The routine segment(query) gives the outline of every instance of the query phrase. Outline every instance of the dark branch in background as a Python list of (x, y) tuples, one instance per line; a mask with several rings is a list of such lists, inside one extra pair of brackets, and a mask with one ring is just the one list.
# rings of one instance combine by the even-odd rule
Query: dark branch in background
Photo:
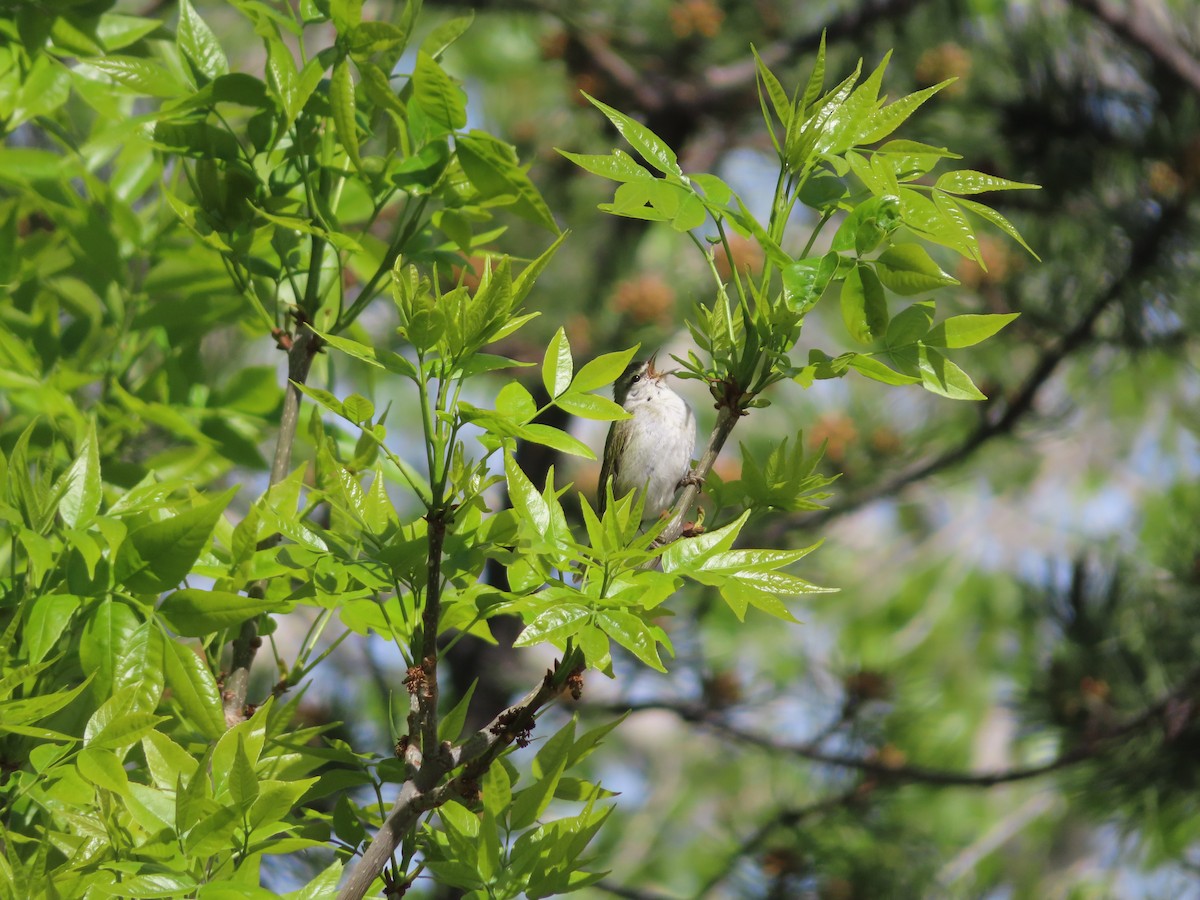
[[(288, 354), (288, 381), (285, 391), (279, 431), (269, 481), (270, 486), (280, 483), (289, 473), (293, 448), (300, 414), (301, 393), (297, 385), (306, 383), (313, 359), (320, 348), (320, 338), (300, 323), (295, 338), (280, 335), (281, 347), (286, 347)], [(260, 642), (256, 619), (250, 619), (242, 624), (238, 635), (232, 643), (232, 657), (230, 670), (225, 679), (222, 699), (226, 724), (231, 727), (246, 718), (245, 711), (250, 672)], [(265, 583), (257, 583), (248, 590), (260, 597), (266, 588)], [(279, 542), (280, 536), (276, 534), (264, 541), (269, 547)]]
[(651, 701), (635, 704), (609, 704), (599, 708), (606, 712), (620, 713), (659, 710), (671, 712), (684, 721), (700, 725), (735, 742), (782, 754), (797, 756), (812, 762), (860, 771), (877, 778), (880, 786), (914, 783), (935, 786), (984, 788), (1032, 779), (1105, 756), (1126, 742), (1146, 734), (1157, 725), (1169, 735), (1172, 727), (1169, 719), (1171, 711), (1195, 699), (1200, 687), (1200, 666), (1190, 671), (1175, 689), (1127, 720), (1089, 735), (1085, 742), (1063, 752), (1045, 763), (980, 773), (954, 771), (918, 765), (893, 765), (879, 759), (823, 750), (817, 741), (789, 742), (733, 725), (726, 717), (701, 705), (671, 700)]
[(958, 445), (912, 466), (887, 479), (848, 496), (824, 510), (789, 519), (781, 519), (765, 531), (767, 541), (780, 541), (790, 530), (815, 527), (874, 502), (895, 495), (908, 486), (964, 462), (993, 439), (1012, 434), (1020, 422), (1033, 411), (1039, 393), (1062, 363), (1096, 338), (1095, 329), (1100, 317), (1157, 265), (1165, 245), (1186, 222), (1187, 206), (1175, 205), (1166, 208), (1134, 242), (1130, 250), (1125, 270), (1098, 295), (1077, 323), (1044, 350), (1022, 384), (1004, 403), (989, 411), (974, 429)]
[(1121, 6), (1102, 0), (1069, 0), (1073, 5), (1103, 22), (1121, 38), (1145, 51), (1166, 71), (1196, 94), (1200, 96), (1200, 61), (1170, 35), (1162, 32), (1141, 0), (1132, 0)]
[(807, 806), (781, 809), (765, 821), (740, 843), (728, 857), (725, 864), (706, 882), (697, 896), (708, 896), (715, 888), (729, 877), (740, 860), (758, 852), (776, 830), (795, 828), (812, 818), (847, 807), (861, 801), (870, 791), (872, 785), (863, 783), (844, 791), (818, 800)]
[[(799, 54), (818, 50), (823, 32), (829, 41), (858, 39), (872, 27), (882, 22), (906, 16), (927, 0), (866, 0), (857, 7), (847, 10), (831, 19), (822, 26), (804, 34), (780, 40), (759, 48), (759, 54), (769, 68), (785, 65)], [(755, 87), (756, 69), (753, 59), (723, 66), (714, 66), (704, 73), (704, 84), (694, 101), (700, 109)]]
[[(604, 36), (585, 23), (574, 22), (563, 10), (548, 10), (560, 20), (572, 38), (585, 52), (590, 64), (627, 96), (620, 108), (659, 116), (669, 109), (677, 116), (693, 118), (712, 114), (714, 106), (737, 106), (756, 89), (756, 70), (753, 61), (710, 67), (703, 71), (676, 78), (662, 76), (649, 78), (623, 57)], [(818, 28), (776, 41), (759, 49), (760, 55), (769, 67), (784, 65), (799, 54), (817, 51), (823, 33), (831, 40), (850, 39), (862, 34), (870, 25), (906, 15), (926, 0), (868, 0), (859, 6), (835, 16)], [(756, 101), (745, 108), (758, 110)]]

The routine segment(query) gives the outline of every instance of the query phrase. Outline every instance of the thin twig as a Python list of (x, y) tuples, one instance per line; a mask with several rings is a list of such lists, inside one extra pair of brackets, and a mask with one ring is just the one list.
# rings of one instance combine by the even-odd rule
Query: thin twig
[(1089, 737), (1087, 741), (1058, 755), (1045, 763), (980, 773), (947, 770), (917, 765), (893, 765), (875, 758), (826, 751), (811, 741), (799, 742), (783, 741), (769, 734), (762, 734), (734, 725), (723, 715), (698, 704), (667, 700), (654, 700), (633, 704), (608, 704), (601, 708), (606, 711), (633, 712), (656, 710), (672, 712), (682, 720), (700, 725), (737, 742), (779, 753), (794, 755), (815, 762), (859, 771), (878, 777), (881, 783), (916, 783), (929, 785), (985, 788), (1032, 779), (1101, 757), (1124, 742), (1142, 734), (1162, 722), (1169, 708), (1192, 697), (1200, 687), (1200, 666), (1181, 679), (1177, 687), (1124, 722)]

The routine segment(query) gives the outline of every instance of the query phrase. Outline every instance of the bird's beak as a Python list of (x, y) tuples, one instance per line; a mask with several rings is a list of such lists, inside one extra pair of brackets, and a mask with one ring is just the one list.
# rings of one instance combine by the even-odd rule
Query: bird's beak
[(661, 378), (665, 373), (659, 373), (656, 368), (657, 350), (649, 359), (647, 363), (647, 375), (649, 378), (657, 380)]

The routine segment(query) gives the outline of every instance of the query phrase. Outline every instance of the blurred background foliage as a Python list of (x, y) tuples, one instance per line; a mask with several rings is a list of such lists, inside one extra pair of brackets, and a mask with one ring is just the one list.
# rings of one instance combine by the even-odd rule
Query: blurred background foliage
[[(565, 325), (576, 359), (632, 345), (686, 353), (685, 319), (705, 288), (702, 261), (669, 229), (598, 214), (608, 188), (553, 151), (605, 152), (613, 140), (579, 90), (638, 117), (677, 148), (685, 171), (716, 171), (746, 197), (770, 201), (771, 153), (754, 92), (751, 42), (786, 85), (806, 76), (822, 31), (829, 36), (829, 70), (839, 79), (861, 56), (871, 68), (892, 48), (887, 87), (892, 96), (958, 78), (905, 127), (905, 137), (961, 151), (963, 165), (1044, 189), (985, 197), (1018, 226), (1040, 261), (1006, 239), (981, 237), (986, 272), (938, 258), (963, 284), (939, 295), (953, 312), (1021, 312), (1016, 323), (971, 356), (970, 370), (989, 401), (957, 404), (920, 391), (847, 379), (782, 387), (737, 437), (757, 460), (798, 429), (837, 480), (827, 511), (772, 515), (759, 522), (759, 546), (803, 547), (824, 538), (804, 575), (839, 590), (794, 610), (804, 626), (783, 628), (764, 615), (733, 631), (725, 606), (700, 593), (676, 599), (667, 623), (679, 654), (666, 677), (618, 666), (612, 683), (592, 675), (577, 711), (591, 724), (634, 710), (594, 762), (606, 786), (622, 792), (613, 820), (597, 840), (608, 879), (588, 896), (667, 897), (1200, 897), (1200, 467), (1197, 333), (1200, 317), (1200, 29), (1191, 0), (1077, 0), (1020, 4), (980, 0), (863, 0), (814, 4), (774, 0), (480, 0), (475, 24), (447, 54), (443, 65), (465, 82), (478, 123), (516, 146), (569, 238), (528, 304), (543, 314), (505, 354), (536, 361), (557, 326)], [(192, 410), (174, 417), (145, 407), (140, 435), (108, 434), (104, 457), (128, 462), (174, 454), (180, 470), (214, 481), (265, 480), (261, 448), (240, 437), (278, 409), (277, 352), (242, 328), (221, 270), (146, 273), (128, 238), (100, 218), (81, 258), (98, 268), (127, 264), (161, 302), (140, 315), (161, 317), (165, 336), (156, 346), (114, 348), (154, 373), (163, 406)], [(348, 684), (315, 685), (305, 702), (314, 721), (343, 720), (351, 741), (384, 753), (398, 662), (370, 644), (338, 655)], [(461, 641), (451, 666), (459, 690), (481, 679), (473, 707), (486, 712), (527, 688), (547, 659), (509, 649), (510, 633), (495, 646)], [(221, 2), (195, 3), (231, 57), (261, 54), (261, 46)], [(387, 381), (323, 358), (312, 381), (372, 391), (378, 407), (390, 400)], [(84, 275), (64, 273), (65, 329), (45, 336), (70, 347), (70, 317), (94, 315)], [(840, 324), (811, 317), (801, 347), (843, 348)], [(513, 220), (505, 250), (536, 256), (546, 236)], [(387, 312), (367, 311), (357, 336), (379, 343), (393, 333)], [(240, 373), (210, 397), (188, 392), (197, 371)], [(546, 448), (523, 447), (522, 465), (536, 484), (556, 459)], [(133, 192), (147, 173), (123, 170), (117, 155), (110, 190)], [(8, 408), (0, 432), (7, 447), (33, 411)], [(129, 1), (116, 9), (169, 18), (172, 4)], [(425, 28), (468, 7), (426, 2)], [(581, 491), (593, 491), (596, 465), (567, 469)], [(404, 4), (368, 2), (369, 17), (391, 22)], [(702, 389), (689, 395), (705, 430), (714, 415)], [(716, 471), (735, 480), (742, 463), (730, 447)], [(748, 246), (734, 243), (735, 266), (758, 265)], [(603, 432), (577, 426), (577, 434), (599, 451)], [(17, 282), (20, 260), (6, 260), (2, 281)], [(26, 234), (44, 225), (33, 216), (11, 225)], [(73, 97), (78, 117), (104, 115)], [(414, 413), (396, 402), (389, 424)], [(273, 875), (286, 887), (294, 878), (282, 864)]]

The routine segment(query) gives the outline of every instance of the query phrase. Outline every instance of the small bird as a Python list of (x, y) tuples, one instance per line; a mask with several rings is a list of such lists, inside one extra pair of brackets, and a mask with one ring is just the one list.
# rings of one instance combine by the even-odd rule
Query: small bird
[(603, 515), (606, 503), (606, 485), (611, 476), (613, 497), (618, 499), (635, 490), (645, 492), (643, 519), (654, 518), (669, 508), (677, 490), (691, 476), (691, 462), (696, 440), (696, 425), (692, 410), (684, 400), (664, 383), (668, 373), (655, 370), (655, 355), (646, 360), (632, 362), (614, 384), (614, 398), (632, 417), (613, 422), (607, 438), (598, 491), (599, 513)]

